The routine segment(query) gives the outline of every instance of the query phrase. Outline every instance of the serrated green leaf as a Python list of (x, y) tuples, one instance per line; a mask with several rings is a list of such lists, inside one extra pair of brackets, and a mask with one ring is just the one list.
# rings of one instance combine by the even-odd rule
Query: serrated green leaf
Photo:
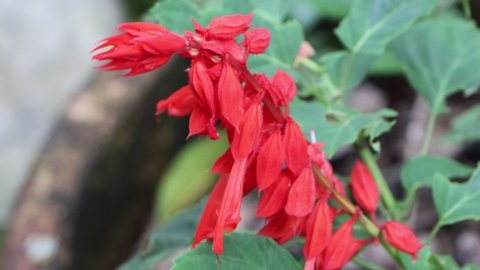
[(369, 68), (376, 58), (376, 55), (353, 53), (346, 51), (338, 51), (325, 54), (319, 61), (324, 65), (328, 77), (335, 86), (338, 92), (346, 92), (351, 90), (361, 82), (367, 74)]
[(464, 177), (469, 176), (474, 169), (446, 157), (430, 156), (422, 156), (409, 160), (403, 167), (401, 173), (401, 181), (405, 189), (410, 193), (421, 187), (431, 187), (433, 183), (436, 174), (440, 174), (448, 178), (457, 177)]
[(203, 197), (213, 185), (217, 176), (213, 173), (210, 170), (216, 159), (224, 153), (228, 146), (225, 134), (220, 140), (213, 141), (199, 138), (188, 143), (177, 155), (172, 162), (168, 169), (159, 181), (156, 197), (156, 208), (157, 216), (162, 220), (168, 218), (177, 211), (187, 206)]
[(445, 140), (451, 142), (458, 142), (463, 143), (472, 142), (480, 140), (480, 105), (476, 105), (464, 112), (453, 120), (452, 126), (452, 130), (446, 135)]
[(299, 100), (294, 100), (290, 108), (292, 117), (298, 122), (307, 138), (309, 138), (311, 129), (315, 130), (317, 141), (325, 144), (324, 149), (328, 156), (332, 157), (339, 148), (354, 143), (361, 133), (369, 137), (373, 140), (388, 130), (395, 123), (386, 119), (396, 116), (396, 112), (388, 109), (384, 109), (372, 114), (363, 114), (341, 106), (332, 105), (327, 107), (317, 102), (307, 102)]
[(153, 270), (157, 264), (179, 250), (191, 244), (196, 228), (198, 222), (207, 200), (205, 198), (193, 207), (179, 214), (164, 224), (155, 229), (149, 237), (146, 247), (118, 268), (120, 270)]
[(274, 242), (272, 239), (261, 236), (244, 233), (233, 233), (225, 236), (224, 241), (224, 252), (218, 259), (212, 251), (212, 246), (211, 242), (204, 242), (200, 244), (194, 249), (190, 250), (179, 257), (175, 260), (172, 270), (243, 270), (247, 269), (264, 270), (290, 270), (301, 269), (300, 265), (289, 252)]
[(479, 166), (474, 172), (471, 178), (466, 183), (454, 183), (444, 176), (436, 173), (433, 184), (433, 194), (435, 205), (439, 215), (439, 224), (444, 225), (452, 224), (464, 220), (480, 220), (480, 168)]
[(389, 42), (403, 33), (420, 17), (429, 13), (438, 1), (436, 0), (359, 0), (354, 1), (350, 12), (341, 23), (339, 27), (336, 31), (337, 36), (341, 39), (345, 46), (355, 53), (359, 52), (375, 54), (381, 54)]
[(263, 21), (263, 26), (268, 26), (271, 34), (271, 38), (270, 45), (264, 54), (254, 56), (250, 56), (248, 65), (250, 70), (253, 72), (264, 73), (270, 75), (270, 76), (274, 74), (279, 67), (285, 71), (290, 71), (292, 68), (301, 43), (304, 39), (303, 34), (303, 30), (300, 24), (295, 21), (291, 21), (281, 24), (272, 24), (267, 21)]
[(430, 105), (434, 114), (439, 114), (443, 110), (445, 98), (456, 91), (472, 88), (480, 84), (480, 79), (477, 69), (480, 64), (480, 33), (473, 22), (451, 17), (443, 17), (438, 19), (428, 20), (416, 25), (406, 34), (392, 44), (392, 50), (401, 64), (410, 82), (419, 93), (424, 96)]

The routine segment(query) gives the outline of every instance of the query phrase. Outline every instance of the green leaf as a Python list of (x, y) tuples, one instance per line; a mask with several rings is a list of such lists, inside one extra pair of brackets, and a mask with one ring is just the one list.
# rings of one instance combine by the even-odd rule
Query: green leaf
[(401, 252), (400, 253), (400, 261), (401, 259), (403, 265), (406, 270), (431, 270), (428, 262), (431, 255), (431, 253), (429, 250), (428, 246), (424, 246), (419, 252), (418, 255), (418, 259), (415, 261), (412, 260), (411, 256), (405, 253)]
[(430, 105), (434, 114), (440, 113), (443, 109), (445, 100), (450, 94), (463, 89), (469, 89), (479, 85), (480, 81), (477, 70), (480, 63), (480, 32), (472, 22), (457, 18), (447, 17), (424, 21), (416, 25), (406, 34), (393, 43), (392, 49), (397, 58), (401, 63), (410, 82), (420, 94), (424, 96)]
[(377, 58), (371, 66), (369, 70), (369, 74), (371, 75), (378, 76), (389, 76), (398, 75), (402, 74), (402, 70), (401, 66), (399, 62), (388, 49), (385, 52), (378, 57)]
[(459, 142), (461, 143), (472, 142), (480, 140), (480, 105), (476, 105), (464, 112), (453, 120), (452, 126), (452, 130), (445, 136), (446, 141), (453, 142)]
[(199, 10), (197, 6), (188, 0), (164, 0), (156, 3), (149, 11), (145, 16), (145, 20), (150, 21), (161, 24), (172, 31), (179, 33), (183, 33), (185, 30), (193, 30), (192, 18), (198, 19)]
[(353, 2), (353, 5), (348, 15), (341, 23), (339, 27), (336, 31), (337, 35), (345, 45), (348, 48), (354, 53), (358, 52), (376, 54), (381, 54), (388, 43), (403, 33), (420, 17), (429, 13), (438, 1), (435, 0), (358, 0)]
[(325, 144), (324, 149), (329, 157), (332, 157), (339, 148), (354, 143), (361, 134), (370, 138), (371, 142), (392, 127), (395, 121), (386, 120), (396, 116), (396, 112), (388, 109), (384, 109), (372, 114), (363, 114), (352, 110), (342, 106), (336, 105), (325, 106), (317, 102), (307, 102), (299, 100), (294, 100), (290, 108), (292, 117), (298, 122), (307, 138), (309, 138), (311, 129), (315, 130), (317, 141)]
[(460, 268), (456, 261), (450, 256), (446, 255), (440, 255), (432, 254), (429, 259), (428, 262), (431, 270), (446, 270), (444, 269), (453, 270), (460, 270)]
[(172, 162), (168, 169), (159, 181), (156, 198), (156, 211), (160, 220), (165, 219), (186, 206), (190, 205), (204, 196), (213, 185), (218, 176), (209, 171), (218, 157), (222, 155), (228, 147), (228, 143), (224, 134), (220, 140), (213, 141), (199, 138), (191, 141), (179, 152)]
[(119, 270), (153, 270), (156, 265), (163, 260), (164, 260), (179, 250), (191, 244), (196, 228), (198, 221), (205, 206), (207, 200), (206, 198), (192, 208), (185, 211), (177, 215), (166, 223), (155, 229), (150, 236), (146, 247), (133, 257), (119, 267)]
[(271, 34), (271, 38), (270, 45), (264, 54), (254, 56), (250, 56), (248, 65), (250, 70), (253, 72), (264, 73), (272, 76), (278, 68), (282, 69), (285, 71), (290, 71), (293, 67), (295, 59), (300, 47), (301, 42), (304, 40), (302, 27), (297, 21), (291, 21), (281, 24), (272, 24), (267, 21), (263, 21), (263, 26), (268, 26)]
[(224, 252), (218, 259), (212, 251), (212, 246), (211, 242), (204, 242), (200, 244), (195, 248), (185, 253), (174, 261), (173, 270), (246, 270), (244, 269), (267, 270), (273, 269), (278, 270), (290, 270), (301, 269), (300, 265), (289, 252), (274, 242), (272, 239), (261, 236), (244, 233), (233, 233), (229, 235), (225, 235), (224, 242)]
[(308, 3), (316, 10), (321, 17), (323, 17), (338, 20), (346, 16), (352, 4), (353, 0), (304, 0)]
[(327, 74), (332, 83), (339, 89), (335, 90), (339, 93), (349, 91), (359, 84), (367, 74), (369, 68), (376, 58), (376, 55), (367, 54), (351, 53), (347, 51), (338, 51), (325, 54), (319, 61), (324, 65)]
[(444, 225), (452, 224), (464, 220), (480, 220), (480, 166), (474, 172), (472, 177), (466, 183), (454, 183), (444, 176), (439, 174), (435, 176), (433, 184), (433, 194), (434, 200), (439, 216), (439, 224)]
[(448, 178), (457, 177), (464, 177), (468, 176), (472, 173), (473, 169), (456, 161), (446, 157), (428, 156), (422, 156), (409, 160), (403, 167), (401, 173), (401, 180), (404, 187), (409, 193), (412, 192), (421, 187), (431, 187), (433, 183), (436, 174), (440, 174)]

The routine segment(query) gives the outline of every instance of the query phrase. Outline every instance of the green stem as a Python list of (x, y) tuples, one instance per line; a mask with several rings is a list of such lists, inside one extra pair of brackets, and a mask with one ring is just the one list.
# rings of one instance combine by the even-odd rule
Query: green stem
[(430, 234), (425, 244), (425, 245), (429, 245), (431, 242), (435, 237), (441, 228), (442, 226), (440, 222), (438, 222), (433, 229)]
[(420, 155), (426, 155), (428, 152), (431, 141), (433, 134), (434, 129), (436, 121), (436, 114), (432, 112), (430, 112), (429, 119), (428, 118), (427, 128), (425, 133), (423, 142), (421, 150)]
[(390, 219), (397, 219), (397, 212), (396, 201), (391, 191), (386, 182), (385, 178), (380, 170), (374, 157), (367, 145), (361, 145), (358, 150), (359, 154), (371, 173), (380, 191), (381, 200), (386, 209)]
[(464, 13), (467, 18), (471, 19), (471, 14), (470, 1), (468, 0), (462, 0), (463, 8)]

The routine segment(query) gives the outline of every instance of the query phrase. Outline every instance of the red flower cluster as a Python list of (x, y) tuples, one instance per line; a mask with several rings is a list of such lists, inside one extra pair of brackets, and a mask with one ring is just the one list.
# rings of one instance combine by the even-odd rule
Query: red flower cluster
[[(345, 195), (342, 184), (334, 175), (331, 164), (325, 157), (321, 144), (311, 143), (306, 140), (299, 126), (289, 115), (289, 104), (297, 92), (294, 80), (280, 69), (271, 79), (262, 74), (252, 74), (246, 66), (249, 55), (263, 53), (269, 45), (270, 35), (267, 29), (261, 28), (250, 30), (252, 14), (226, 16), (213, 19), (206, 28), (194, 21), (195, 32), (186, 32), (184, 36), (171, 32), (162, 26), (150, 23), (126, 23), (119, 26), (124, 33), (108, 38), (94, 50), (107, 49), (92, 58), (99, 60), (112, 60), (99, 68), (105, 70), (130, 69), (129, 76), (162, 67), (174, 53), (192, 60), (188, 71), (189, 83), (164, 100), (158, 101), (157, 114), (167, 111), (169, 115), (176, 116), (190, 115), (189, 135), (205, 134), (214, 139), (218, 139), (217, 124), (226, 129), (230, 147), (214, 164), (212, 171), (221, 175), (206, 205), (194, 238), (193, 246), (205, 239), (213, 239), (213, 251), (217, 254), (223, 253), (223, 234), (235, 229), (240, 220), (240, 210), (242, 197), (257, 188), (261, 195), (256, 215), (266, 219), (266, 224), (258, 233), (272, 238), (281, 244), (298, 235), (306, 236), (304, 252), (307, 261), (305, 269), (339, 269), (352, 258), (367, 241), (354, 239), (353, 226), (360, 212), (333, 232), (332, 221), (342, 212), (328, 204), (333, 192)], [(378, 204), (378, 191), (370, 190), (373, 182), (368, 179), (366, 168), (356, 165), (352, 179), (353, 196), (364, 210), (373, 214)], [(312, 167), (316, 167), (334, 188), (328, 190), (317, 182)], [(239, 35), (243, 35), (243, 41), (237, 42)]]

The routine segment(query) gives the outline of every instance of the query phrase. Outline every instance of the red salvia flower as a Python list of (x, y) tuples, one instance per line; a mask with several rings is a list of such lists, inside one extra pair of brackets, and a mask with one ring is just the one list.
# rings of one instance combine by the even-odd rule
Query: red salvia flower
[(395, 221), (389, 221), (384, 224), (381, 229), (381, 232), (384, 238), (389, 244), (395, 248), (412, 256), (414, 260), (417, 258), (417, 255), (423, 245), (419, 242), (414, 233), (405, 225)]
[(285, 206), (285, 212), (290, 215), (295, 216), (302, 217), (308, 215), (312, 210), (315, 202), (316, 196), (315, 180), (311, 168), (307, 166), (300, 174), (294, 182), (291, 187), (288, 196), (287, 204)]
[(166, 99), (160, 100), (157, 104), (157, 108), (156, 112), (157, 116), (158, 116), (167, 109), (170, 116), (184, 116), (192, 113), (196, 103), (195, 97), (193, 95), (189, 86), (187, 85), (174, 92), (171, 96)]
[(219, 17), (212, 19), (210, 23), (205, 31), (209, 38), (228, 39), (232, 39), (245, 32), (249, 29), (253, 14), (249, 14), (245, 15), (230, 15)]
[(146, 22), (122, 23), (117, 28), (125, 33), (114, 36), (104, 39), (102, 43), (93, 50), (108, 49), (97, 54), (92, 59), (99, 60), (110, 60), (110, 62), (96, 68), (103, 70), (116, 70), (131, 69), (125, 76), (130, 76), (150, 71), (158, 68), (164, 65), (170, 58), (173, 53), (184, 50), (186, 45), (184, 37), (169, 31), (164, 27), (157, 24)]
[(243, 90), (237, 75), (236, 75), (234, 70), (229, 64), (225, 64), (222, 71), (219, 81), (218, 86), (218, 91), (220, 106), (222, 111), (222, 115), (238, 132), (244, 109), (244, 104), (243, 100), (244, 96)]
[(379, 191), (377, 186), (368, 168), (360, 161), (356, 161), (351, 174), (351, 183), (352, 195), (355, 200), (362, 208), (373, 216), (374, 212), (377, 210), (379, 201)]
[(280, 211), (285, 206), (290, 187), (293, 180), (288, 170), (284, 170), (278, 177), (277, 181), (275, 182), (269, 187), (264, 191), (260, 199), (256, 213), (256, 217), (268, 217), (272, 216)]
[(260, 148), (258, 153), (257, 160), (257, 166), (256, 175), (258, 183), (258, 190), (262, 191), (269, 187), (278, 177), (282, 168), (284, 160), (282, 148), (282, 135), (280, 129), (276, 129), (263, 144)]
[(328, 203), (329, 194), (327, 192), (324, 197), (320, 199), (316, 206), (314, 211), (307, 221), (306, 228), (306, 242), (304, 248), (304, 256), (307, 261), (312, 259), (320, 255), (327, 245), (329, 241), (332, 234), (332, 230), (333, 222), (330, 210)]
[(307, 151), (307, 143), (298, 124), (291, 118), (289, 117), (286, 122), (284, 142), (286, 163), (287, 167), (296, 175), (300, 174), (300, 172), (309, 166), (309, 161)]

